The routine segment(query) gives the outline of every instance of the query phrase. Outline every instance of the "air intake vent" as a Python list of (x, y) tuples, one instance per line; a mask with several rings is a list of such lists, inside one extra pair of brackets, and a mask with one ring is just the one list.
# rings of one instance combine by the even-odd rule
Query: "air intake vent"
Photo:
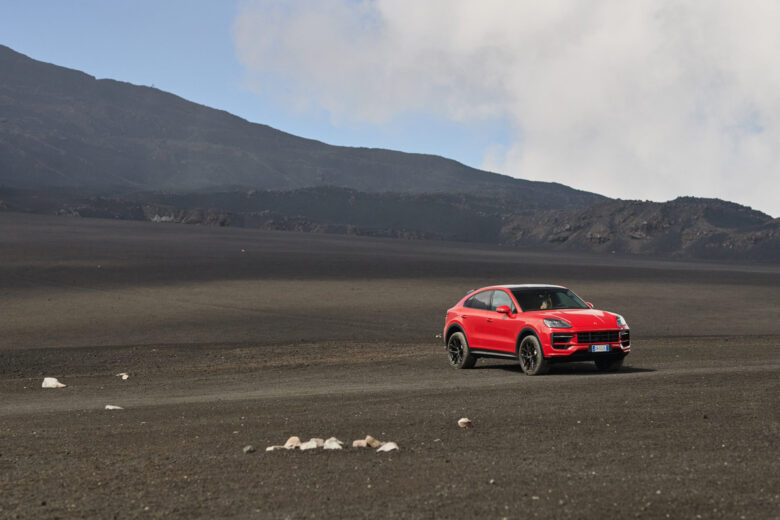
[(573, 342), (575, 334), (570, 333), (552, 333), (552, 344), (553, 348), (558, 349), (565, 349), (569, 347)]
[(594, 343), (615, 343), (619, 341), (619, 337), (620, 331), (615, 330), (613, 331), (603, 331), (581, 332), (577, 334), (579, 343), (591, 344)]

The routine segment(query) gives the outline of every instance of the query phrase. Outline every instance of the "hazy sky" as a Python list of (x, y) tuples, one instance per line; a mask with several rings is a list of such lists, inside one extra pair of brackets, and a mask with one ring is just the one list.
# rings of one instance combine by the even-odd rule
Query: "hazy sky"
[(615, 197), (666, 200), (685, 194), (730, 199), (780, 217), (780, 11), (780, 2), (591, 0), (579, 2), (498, 0), (302, 0), (214, 1), (0, 0), (0, 42), (33, 57), (108, 77), (156, 87), (295, 134), (348, 146), (373, 146), (446, 155), (470, 165), (529, 179), (553, 181)]

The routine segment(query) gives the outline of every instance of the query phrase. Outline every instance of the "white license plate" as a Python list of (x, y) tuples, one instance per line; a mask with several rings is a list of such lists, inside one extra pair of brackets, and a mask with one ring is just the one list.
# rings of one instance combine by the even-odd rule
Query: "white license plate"
[(590, 347), (590, 351), (593, 352), (609, 352), (610, 350), (610, 345), (608, 344), (599, 344), (597, 345), (593, 345)]

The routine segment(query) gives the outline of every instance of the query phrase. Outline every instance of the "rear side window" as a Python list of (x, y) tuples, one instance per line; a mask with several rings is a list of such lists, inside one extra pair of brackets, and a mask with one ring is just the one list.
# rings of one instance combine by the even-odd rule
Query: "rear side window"
[(513, 313), (516, 312), (515, 306), (510, 297), (507, 293), (501, 290), (493, 291), (493, 295), (492, 299), (491, 310), (495, 311), (498, 307), (504, 305), (508, 306)]
[(468, 299), (464, 303), (464, 307), (476, 309), (486, 310), (490, 310), (491, 298), (491, 294), (495, 291), (484, 291), (474, 295)]

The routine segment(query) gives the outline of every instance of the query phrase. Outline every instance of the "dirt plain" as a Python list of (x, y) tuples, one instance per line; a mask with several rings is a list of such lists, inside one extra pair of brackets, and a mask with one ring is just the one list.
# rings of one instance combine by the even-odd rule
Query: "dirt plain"
[[(530, 252), (454, 243), (409, 241), (0, 213), (0, 518), (747, 518), (780, 518), (779, 436), (780, 430), (780, 268)], [(600, 308), (622, 313), (632, 326), (633, 350), (620, 374), (601, 374), (590, 364), (557, 365), (547, 377), (527, 377), (511, 362), (481, 360), (471, 372), (450, 370), (439, 339), (444, 311), (470, 288), (501, 282), (563, 283)], [(302, 438), (335, 436), (349, 443), (368, 434), (399, 443), (401, 451), (379, 455), (372, 450), (264, 452), (295, 434)], [(40, 388), (43, 376), (57, 377), (69, 386), (53, 391)], [(475, 427), (460, 430), (455, 421), (467, 415)], [(258, 450), (246, 456), (241, 449), (250, 443)], [(105, 411), (105, 404), (124, 406), (125, 410)]]

